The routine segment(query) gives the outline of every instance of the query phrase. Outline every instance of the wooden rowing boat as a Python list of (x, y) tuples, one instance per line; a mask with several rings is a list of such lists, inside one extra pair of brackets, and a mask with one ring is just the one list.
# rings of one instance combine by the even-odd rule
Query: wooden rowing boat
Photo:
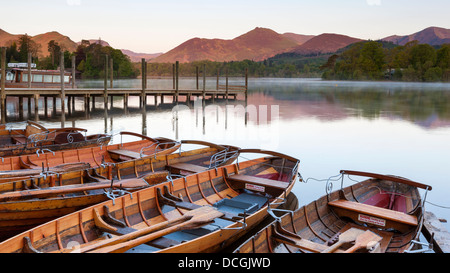
[[(181, 149), (182, 145), (191, 144), (205, 147), (184, 152), (174, 153), (158, 153), (148, 157), (146, 151), (145, 156), (123, 161), (111, 162), (104, 162), (100, 165), (92, 164), (89, 162), (68, 163), (48, 168), (39, 168), (0, 172), (0, 184), (7, 182), (16, 182), (11, 184), (16, 188), (33, 188), (35, 183), (38, 187), (56, 186), (83, 183), (83, 174), (85, 170), (94, 169), (97, 174), (108, 179), (118, 179), (138, 177), (143, 175), (148, 172), (166, 168), (173, 174), (185, 175), (190, 173), (203, 171), (207, 169), (230, 164), (236, 159), (239, 154), (239, 148), (231, 145), (218, 145), (210, 142), (191, 140), (182, 140), (177, 146)], [(13, 187), (7, 187), (10, 191)], [(170, 145), (169, 141), (166, 145)]]
[[(194, 173), (232, 163), (236, 158), (240, 149), (234, 146), (222, 145), (199, 141), (190, 141), (186, 140), (181, 143), (203, 145), (208, 147), (183, 152), (144, 158), (136, 160), (116, 163), (111, 173), (113, 181), (99, 174), (97, 170), (101, 170), (104, 168), (88, 168), (82, 171), (76, 171), (63, 173), (57, 176), (53, 175), (40, 176), (22, 180), (0, 183), (0, 240), (5, 239), (37, 225), (86, 207), (117, 197), (117, 191), (114, 195), (103, 192), (113, 185), (119, 185), (128, 191), (132, 191), (146, 187), (150, 183), (154, 184), (163, 182), (174, 175), (178, 176), (182, 173)], [(149, 182), (143, 184), (140, 178), (146, 175)], [(134, 180), (128, 178), (139, 178)]]
[(164, 138), (154, 138), (130, 132), (121, 132), (120, 135), (130, 135), (142, 138), (142, 140), (116, 144), (86, 148), (48, 152), (41, 154), (38, 153), (34, 154), (1, 158), (2, 164), (0, 164), (0, 181), (9, 181), (40, 174), (51, 168), (60, 168), (63, 173), (68, 166), (72, 171), (78, 164), (83, 163), (78, 169), (81, 170), (85, 169), (83, 164), (89, 164), (92, 168), (101, 167), (109, 167), (118, 162), (149, 157), (161, 154), (169, 154), (179, 149), (180, 143), (170, 139)]
[(0, 128), (0, 157), (6, 157), (38, 153), (42, 153), (45, 151), (55, 151), (82, 148), (107, 145), (111, 139), (111, 135), (103, 134), (85, 135), (87, 131), (86, 129), (78, 128), (46, 128), (35, 122), (31, 121), (27, 121), (25, 129), (14, 129)]
[(277, 219), (239, 246), (234, 252), (239, 253), (259, 253), (312, 252), (316, 253), (343, 252), (368, 252), (399, 253), (407, 251), (412, 248), (420, 233), (423, 220), (423, 201), (419, 194), (418, 188), (431, 190), (430, 186), (399, 177), (354, 171), (341, 171), (342, 174), (371, 177), (363, 181), (328, 194), (300, 208)]
[(272, 155), (212, 169), (155, 185), (123, 196), (76, 212), (46, 223), (0, 243), (0, 252), (131, 252), (213, 252), (225, 247), (243, 235), (267, 216), (268, 206), (275, 207), (281, 204), (292, 188), (296, 179), (299, 161), (288, 156), (266, 151), (260, 151)]

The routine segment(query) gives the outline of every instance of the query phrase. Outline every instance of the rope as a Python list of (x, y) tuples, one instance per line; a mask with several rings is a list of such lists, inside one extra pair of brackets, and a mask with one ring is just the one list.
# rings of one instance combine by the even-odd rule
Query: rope
[(433, 202), (427, 201), (425, 202), (431, 205), (445, 209), (450, 209), (450, 207), (440, 205), (432, 203)]

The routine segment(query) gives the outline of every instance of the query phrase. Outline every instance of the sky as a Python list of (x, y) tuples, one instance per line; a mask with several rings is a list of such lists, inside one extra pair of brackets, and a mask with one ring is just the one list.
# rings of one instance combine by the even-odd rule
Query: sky
[(83, 39), (101, 39), (109, 42), (112, 47), (119, 49), (127, 49), (142, 53), (151, 53), (166, 52), (191, 38), (206, 38), (233, 39), (257, 27), (269, 28), (279, 33), (289, 32), (308, 35), (318, 35), (324, 33), (337, 33), (357, 38), (374, 40), (393, 35), (408, 35), (432, 26), (450, 28), (450, 0), (289, 0), (163, 0), (29, 0), (8, 1), (3, 0), (0, 6), (0, 28), (9, 33), (35, 35), (52, 31), (57, 31), (77, 42)]

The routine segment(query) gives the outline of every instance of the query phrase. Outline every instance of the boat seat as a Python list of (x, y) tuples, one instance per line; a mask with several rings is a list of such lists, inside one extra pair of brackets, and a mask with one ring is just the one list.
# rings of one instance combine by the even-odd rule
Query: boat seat
[(14, 144), (23, 144), (27, 143), (27, 140), (28, 138), (24, 136), (12, 136), (11, 138)]
[(173, 172), (179, 173), (182, 171), (188, 172), (191, 173), (199, 173), (207, 170), (207, 168), (202, 166), (197, 165), (188, 163), (174, 163), (176, 164), (172, 164), (168, 165), (168, 168)]
[(122, 160), (133, 159), (137, 159), (141, 158), (141, 154), (137, 152), (132, 151), (123, 149), (111, 149), (113, 150), (108, 150), (108, 152), (111, 158), (115, 160)]
[(406, 214), (402, 212), (396, 211), (391, 210), (366, 204), (339, 199), (339, 200), (332, 201), (327, 204), (330, 206), (347, 210), (371, 216), (388, 220), (408, 225), (413, 226), (417, 226), (418, 222), (417, 217), (412, 215)]
[[(290, 184), (286, 182), (273, 180), (254, 176), (239, 174), (234, 174), (236, 175), (231, 175), (227, 177), (228, 181), (233, 182), (240, 184), (247, 184), (243, 186), (245, 187), (244, 188), (252, 190), (253, 189), (257, 191), (264, 191), (264, 188), (269, 187), (267, 188), (272, 188), (285, 191), (289, 186)], [(247, 185), (248, 183), (254, 185), (264, 187), (258, 190), (258, 188), (251, 188), (253, 187)]]

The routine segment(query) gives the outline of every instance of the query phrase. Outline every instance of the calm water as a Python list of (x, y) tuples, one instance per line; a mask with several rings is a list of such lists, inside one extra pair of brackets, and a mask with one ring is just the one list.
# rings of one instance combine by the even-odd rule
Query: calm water
[[(224, 101), (206, 104), (206, 108), (181, 105), (177, 111), (170, 105), (156, 108), (151, 105), (154, 99), (149, 99), (147, 111), (138, 110), (138, 98), (131, 98), (129, 110), (124, 111), (122, 98), (114, 98), (113, 107), (106, 114), (100, 101), (96, 105), (97, 109), (88, 115), (84, 113), (82, 100), (76, 101), (75, 112), (66, 118), (66, 125), (87, 128), (89, 133), (99, 133), (106, 132), (116, 134), (123, 130), (143, 133), (153, 137), (162, 136), (174, 139), (197, 139), (249, 148), (258, 148), (278, 151), (301, 159), (300, 172), (304, 178), (325, 179), (339, 174), (339, 170), (348, 169), (397, 175), (430, 185), (434, 188), (427, 196), (426, 208), (441, 218), (450, 219), (450, 209), (436, 206), (450, 207), (450, 180), (450, 84), (430, 83), (337, 82), (314, 79), (249, 79), (248, 113), (246, 117), (244, 101), (232, 102), (227, 105)], [(301, 206), (325, 194), (326, 182), (309, 179), (307, 183), (298, 183), (294, 190)], [(148, 88), (172, 88), (172, 79), (149, 80)], [(61, 125), (59, 117), (45, 117), (41, 108), (39, 119), (44, 125), (57, 127)], [(120, 87), (140, 87), (140, 80), (121, 80), (114, 84)], [(81, 86), (102, 87), (103, 81), (83, 81)], [(195, 79), (183, 79), (181, 87), (195, 88)], [(8, 115), (13, 118), (18, 106), (13, 103), (8, 106)], [(215, 85), (215, 79), (207, 79), (207, 87)], [(115, 135), (113, 142), (120, 142), (120, 136)], [(333, 189), (339, 189), (340, 183), (336, 182)], [(34, 118), (25, 114), (24, 119)], [(240, 78), (236, 82), (243, 83)]]

